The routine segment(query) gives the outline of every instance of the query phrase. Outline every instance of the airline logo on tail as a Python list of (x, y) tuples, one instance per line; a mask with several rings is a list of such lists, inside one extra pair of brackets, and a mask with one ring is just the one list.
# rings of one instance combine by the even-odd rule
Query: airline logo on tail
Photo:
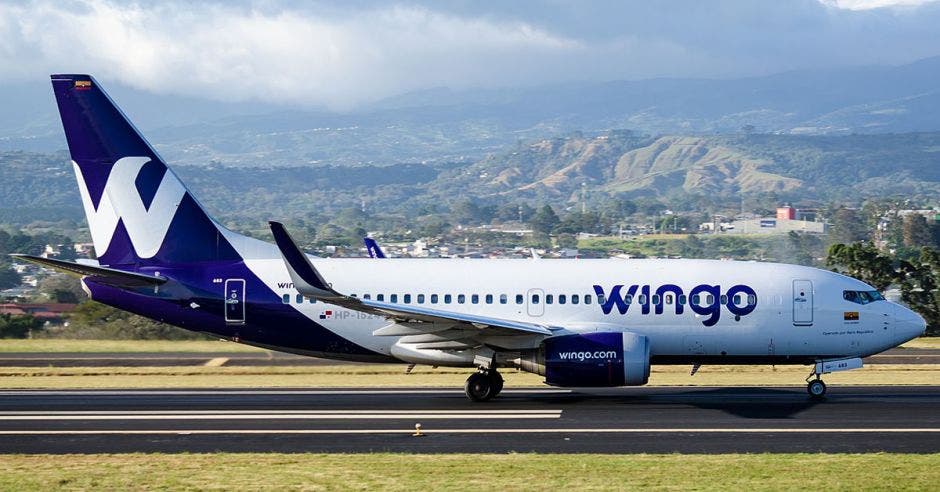
[(128, 156), (120, 159), (113, 165), (104, 188), (97, 209), (92, 201), (85, 179), (78, 164), (73, 161), (80, 192), (96, 252), (102, 256), (110, 245), (119, 221), (123, 223), (138, 258), (153, 258), (160, 250), (176, 212), (186, 192), (184, 186), (172, 172), (166, 170), (149, 207), (145, 206), (136, 186), (136, 181), (143, 166), (151, 160), (149, 157)]

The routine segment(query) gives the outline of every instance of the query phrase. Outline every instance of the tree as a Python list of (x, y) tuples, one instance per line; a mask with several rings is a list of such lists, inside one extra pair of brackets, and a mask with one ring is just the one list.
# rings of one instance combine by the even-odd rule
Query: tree
[(834, 243), (840, 243), (847, 244), (868, 239), (867, 232), (864, 221), (856, 210), (845, 208), (844, 207), (836, 210), (833, 217), (830, 238)]
[(904, 246), (912, 248), (931, 247), (935, 246), (932, 232), (930, 227), (927, 222), (926, 217), (920, 214), (911, 214), (903, 217), (902, 234), (903, 242)]
[(40, 320), (32, 316), (26, 315), (19, 315), (15, 316), (10, 314), (2, 314), (0, 317), (0, 338), (27, 338), (31, 331), (41, 329), (43, 324)]
[(578, 240), (576, 236), (572, 234), (565, 233), (563, 234), (559, 234), (556, 238), (556, 242), (559, 248), (577, 248), (578, 244)]
[(550, 205), (545, 204), (541, 209), (539, 209), (530, 221), (530, 225), (534, 231), (546, 234), (550, 233), (560, 222), (560, 220)]

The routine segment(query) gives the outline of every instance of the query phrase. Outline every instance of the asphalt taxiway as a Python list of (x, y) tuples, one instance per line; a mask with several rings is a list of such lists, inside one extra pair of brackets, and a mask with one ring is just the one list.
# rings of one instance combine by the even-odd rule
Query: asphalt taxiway
[[(832, 386), (825, 402), (810, 401), (802, 387), (758, 388), (658, 387), (605, 390), (572, 390), (547, 388), (509, 389), (490, 403), (471, 403), (460, 389), (132, 390), (40, 390), (0, 391), (0, 453), (34, 453), (267, 451), (290, 452), (591, 452), (605, 453), (848, 452), (940, 452), (940, 386)], [(420, 424), (423, 436), (415, 437), (415, 424)]]

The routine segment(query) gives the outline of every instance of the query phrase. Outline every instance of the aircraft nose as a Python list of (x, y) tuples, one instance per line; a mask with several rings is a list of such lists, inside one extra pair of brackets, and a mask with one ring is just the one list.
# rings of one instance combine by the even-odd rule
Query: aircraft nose
[(926, 322), (924, 318), (917, 313), (903, 306), (897, 311), (896, 326), (896, 333), (908, 340), (918, 337), (924, 334), (926, 330)]

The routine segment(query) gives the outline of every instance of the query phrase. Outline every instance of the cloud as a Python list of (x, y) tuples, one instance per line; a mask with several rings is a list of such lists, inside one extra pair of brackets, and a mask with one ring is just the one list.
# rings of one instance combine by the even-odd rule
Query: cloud
[(122, 3), (106, 0), (36, 0), (0, 4), (0, 81), (34, 80), (53, 72), (90, 72), (103, 81), (117, 81), (139, 89), (223, 100), (254, 100), (345, 108), (402, 92), (441, 86), (456, 88), (533, 85), (580, 80), (636, 79), (663, 76), (731, 77), (821, 66), (903, 62), (940, 53), (940, 10), (929, 4), (908, 12), (855, 11), (859, 4), (910, 3), (906, 0), (834, 0), (838, 8), (812, 0), (785, 2), (671, 0), (647, 3), (520, 0), (506, 3), (418, 2), (388, 5), (383, 2), (287, 3), (272, 1), (232, 3)]

